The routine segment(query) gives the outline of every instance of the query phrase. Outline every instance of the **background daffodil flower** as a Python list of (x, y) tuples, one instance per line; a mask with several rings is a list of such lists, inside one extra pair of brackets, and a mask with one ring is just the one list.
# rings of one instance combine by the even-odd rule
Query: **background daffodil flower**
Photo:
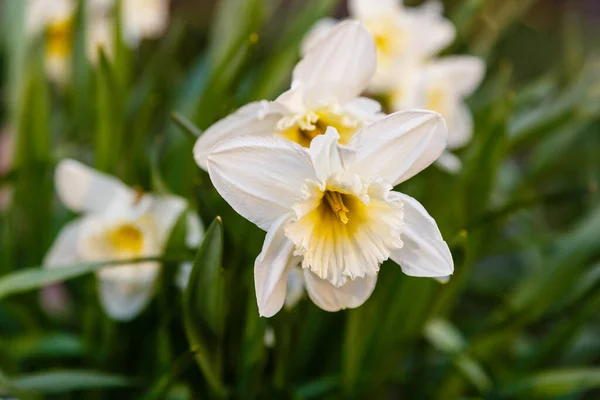
[(222, 140), (242, 135), (270, 136), (275, 135), (291, 140), (305, 147), (309, 147), (312, 140), (326, 131), (327, 127), (335, 127), (339, 134), (342, 143), (348, 143), (357, 130), (382, 117), (381, 107), (377, 101), (358, 96), (364, 91), (376, 68), (376, 53), (373, 38), (363, 25), (355, 21), (346, 21), (332, 30), (329, 35), (312, 48), (294, 68), (291, 88), (271, 102), (265, 100), (247, 104), (234, 113), (214, 124), (203, 133), (194, 146), (194, 156), (199, 166), (206, 170), (206, 158), (212, 147)]
[[(196, 247), (202, 238), (202, 225), (196, 214), (188, 209), (187, 201), (177, 196), (141, 193), (128, 187), (117, 179), (94, 170), (74, 160), (66, 159), (59, 163), (55, 172), (55, 185), (60, 199), (71, 210), (82, 216), (67, 224), (61, 231), (45, 257), (43, 265), (48, 268), (67, 266), (79, 262), (91, 262), (159, 256), (163, 253), (166, 242), (173, 227), (182, 214), (186, 213), (187, 230), (186, 243), (189, 247)], [(149, 261), (134, 265), (122, 265), (101, 269), (97, 273), (100, 301), (107, 315), (117, 320), (130, 320), (142, 311), (152, 297), (155, 280), (159, 272), (160, 262)]]

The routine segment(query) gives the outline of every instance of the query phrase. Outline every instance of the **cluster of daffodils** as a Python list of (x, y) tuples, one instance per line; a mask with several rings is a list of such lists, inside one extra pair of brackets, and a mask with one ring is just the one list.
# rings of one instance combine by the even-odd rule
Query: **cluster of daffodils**
[[(452, 43), (455, 37), (455, 29), (451, 22), (444, 18), (442, 4), (436, 1), (431, 1), (418, 8), (404, 6), (400, 0), (349, 0), (349, 9), (350, 17), (363, 23), (373, 35), (377, 50), (377, 70), (369, 85), (369, 90), (374, 93), (385, 96), (389, 99), (391, 110), (398, 111), (419, 108), (432, 110), (441, 114), (447, 123), (449, 132), (447, 149), (452, 150), (462, 147), (470, 141), (473, 133), (472, 116), (464, 101), (479, 85), (484, 75), (485, 65), (481, 59), (473, 56), (459, 56), (435, 57), (439, 52)], [(317, 23), (307, 36), (303, 44), (303, 51), (307, 52), (329, 34), (336, 21), (329, 19), (325, 19)], [(461, 167), (461, 161), (448, 150), (437, 160), (438, 165), (450, 172), (458, 172)]]
[(198, 165), (207, 170), (214, 185), (223, 198), (240, 214), (267, 232), (263, 248), (255, 263), (255, 286), (260, 315), (267, 316), (275, 315), (285, 304), (293, 305), (304, 288), (314, 303), (328, 311), (357, 307), (364, 303), (374, 290), (380, 265), (387, 259), (395, 260), (407, 275), (444, 279), (453, 273), (453, 258), (435, 222), (418, 201), (391, 189), (433, 163), (446, 148), (448, 131), (442, 117), (437, 112), (418, 110), (398, 112), (385, 117), (378, 102), (358, 96), (367, 88), (376, 71), (377, 57), (375, 42), (371, 34), (360, 22), (346, 21), (329, 30), (307, 53), (294, 69), (291, 88), (273, 102), (263, 101), (249, 104), (209, 128), (198, 140), (193, 151)]
[[(50, 79), (60, 85), (64, 85), (68, 81), (70, 74), (70, 66), (74, 43), (74, 25), (77, 14), (77, 0), (26, 0), (25, 19), (25, 27), (27, 35), (31, 38), (43, 37), (45, 41), (45, 62), (47, 74)], [(145, 38), (156, 38), (163, 34), (168, 25), (169, 15), (169, 0), (122, 0), (118, 2), (121, 8), (118, 14), (121, 16), (120, 23), (124, 41), (129, 47), (134, 48)], [(116, 0), (88, 0), (82, 2), (85, 31), (87, 57), (93, 65), (97, 62), (100, 47), (110, 57), (114, 51), (116, 35), (115, 30)]]
[[(184, 216), (186, 223), (186, 245), (192, 248), (197, 247), (203, 235), (202, 225), (197, 215), (188, 209), (187, 201), (177, 196), (148, 194), (128, 187), (115, 178), (101, 173), (76, 161), (68, 159), (60, 162), (55, 171), (55, 186), (61, 201), (71, 210), (82, 215), (63, 228), (46, 256), (43, 265), (48, 268), (62, 267), (82, 262), (99, 262), (158, 257), (162, 255), (171, 231), (177, 221)], [(140, 263), (103, 268), (97, 272), (99, 300), (108, 316), (118, 320), (129, 320), (140, 313), (152, 297), (154, 286), (160, 267), (160, 261), (148, 260)], [(189, 266), (181, 265), (184, 274)]]

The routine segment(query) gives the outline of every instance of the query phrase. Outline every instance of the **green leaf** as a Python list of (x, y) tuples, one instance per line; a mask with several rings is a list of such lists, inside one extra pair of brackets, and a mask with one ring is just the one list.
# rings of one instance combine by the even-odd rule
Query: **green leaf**
[(121, 146), (123, 138), (122, 134), (123, 114), (124, 107), (123, 102), (123, 95), (115, 72), (102, 47), (99, 51), (99, 61), (97, 71), (97, 112), (96, 114), (97, 126), (95, 154), (95, 164), (97, 169), (104, 172), (114, 173), (119, 160), (118, 156)]
[(220, 380), (221, 371), (220, 350), (220, 343), (223, 335), (225, 315), (224, 298), (224, 287), (225, 281), (222, 266), (223, 238), (223, 229), (221, 220), (218, 216), (208, 228), (197, 254), (188, 285), (184, 293), (184, 321), (186, 333), (192, 349), (196, 354), (196, 359), (208, 383), (215, 394), (219, 396), (225, 396), (226, 390)]
[(44, 394), (59, 393), (64, 393), (79, 390), (117, 388), (130, 386), (134, 385), (130, 379), (121, 376), (100, 372), (79, 370), (67, 371), (58, 371), (38, 373), (27, 375), (23, 375), (10, 379), (10, 386), (23, 391), (31, 391)]
[(547, 398), (566, 395), (595, 388), (600, 388), (600, 368), (582, 368), (580, 369), (564, 369), (548, 371), (539, 373), (510, 384), (499, 392), (501, 398), (515, 398), (516, 395), (523, 396), (527, 396), (521, 398)]
[(439, 350), (451, 356), (453, 363), (463, 376), (477, 388), (481, 392), (487, 391), (491, 386), (491, 381), (483, 369), (481, 365), (466, 353), (466, 342), (463, 336), (456, 327), (446, 320), (438, 319), (434, 319), (425, 325), (424, 334), (429, 342)]
[(177, 125), (186, 135), (193, 144), (197, 138), (202, 134), (202, 131), (195, 126), (188, 118), (178, 112), (174, 112), (171, 114), (171, 118)]
[[(0, 299), (12, 295), (40, 288), (55, 283), (79, 277), (105, 267), (127, 264), (137, 264), (149, 261), (164, 261), (170, 258), (160, 257), (147, 257), (128, 260), (114, 260), (61, 267), (45, 268), (40, 267), (24, 269), (4, 276), (0, 278)], [(176, 259), (181, 261), (181, 257)]]
[(50, 333), (42, 335), (23, 335), (11, 340), (5, 341), (2, 345), (13, 358), (20, 361), (31, 360), (35, 360), (43, 358), (64, 357), (79, 357), (84, 355), (84, 346), (80, 337), (68, 334), (58, 333)]

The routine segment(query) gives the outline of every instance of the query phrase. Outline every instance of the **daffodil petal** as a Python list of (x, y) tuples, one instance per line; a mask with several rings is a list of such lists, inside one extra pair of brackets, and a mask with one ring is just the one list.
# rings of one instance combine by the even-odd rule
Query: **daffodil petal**
[(318, 178), (324, 180), (329, 176), (335, 173), (341, 172), (345, 170), (347, 164), (351, 163), (356, 153), (352, 149), (339, 145), (338, 141), (340, 137), (335, 128), (328, 127), (326, 133), (318, 136), (312, 140), (310, 147), (310, 151)]
[(322, 18), (316, 22), (305, 36), (302, 41), (301, 46), (301, 54), (305, 56), (312, 47), (322, 40), (327, 37), (329, 33), (336, 25), (338, 21), (332, 18)]
[(277, 137), (254, 137), (245, 136), (224, 141), (215, 146), (208, 158), (208, 170), (211, 179), (218, 192), (238, 213), (264, 230), (268, 230), (272, 223), (281, 216), (290, 212), (292, 208), (303, 196), (302, 191), (306, 179), (316, 180), (316, 173), (308, 150), (293, 142)]
[(456, 105), (453, 110), (453, 114), (448, 119), (449, 124), (448, 149), (454, 149), (462, 147), (468, 143), (469, 143), (473, 135), (473, 122), (471, 112), (467, 105), (461, 102)]
[(352, 17), (362, 20), (367, 20), (397, 13), (402, 10), (402, 0), (348, 0), (348, 6), (349, 12)]
[(442, 78), (448, 81), (451, 85), (455, 93), (460, 97), (464, 97), (468, 96), (474, 92), (480, 84), (484, 77), (485, 73), (486, 65), (483, 59), (475, 56), (448, 56), (437, 59), (429, 64), (428, 69), (431, 74)]
[(49, 268), (60, 267), (72, 265), (78, 261), (78, 246), (80, 234), (80, 229), (83, 218), (78, 218), (65, 225), (61, 230), (46, 254), (42, 263), (43, 266)]
[(462, 162), (457, 156), (452, 153), (448, 151), (444, 151), (436, 161), (436, 165), (438, 166), (447, 172), (455, 174), (461, 171), (462, 167)]
[(379, 176), (396, 185), (410, 178), (427, 167), (437, 159), (444, 150), (446, 146), (448, 132), (444, 120), (438, 113), (424, 110), (412, 110), (394, 113), (358, 131), (347, 146), (357, 150), (357, 156), (350, 170), (366, 177), (371, 176)]
[(117, 268), (125, 268), (144, 269), (144, 273), (139, 273), (138, 276), (130, 276), (128, 277), (98, 273), (98, 290), (100, 302), (106, 314), (114, 320), (123, 321), (128, 321), (136, 317), (145, 308), (152, 298), (155, 280), (159, 270), (159, 263), (152, 262)]
[(286, 215), (275, 221), (267, 233), (262, 250), (255, 262), (254, 273), (255, 287), (259, 312), (260, 316), (270, 317), (276, 314), (282, 307), (286, 299), (287, 277), (290, 270), (299, 263), (297, 259), (293, 254), (294, 248), (293, 244), (285, 235), (285, 229), (290, 217)]
[(275, 133), (276, 124), (282, 117), (281, 113), (282, 109), (278, 104), (266, 101), (260, 101), (247, 104), (232, 114), (222, 119), (211, 126), (197, 139), (193, 151), (195, 160), (200, 167), (206, 170), (206, 159), (211, 150), (215, 145), (224, 140), (239, 136), (269, 136)]
[(412, 44), (411, 53), (415, 55), (419, 55), (423, 57), (429, 57), (434, 56), (454, 41), (456, 34), (456, 30), (452, 22), (443, 17), (443, 6), (440, 2), (434, 1), (430, 1), (419, 7), (407, 7), (403, 9), (407, 16), (406, 20), (410, 25)]
[(321, 87), (323, 98), (328, 101), (333, 97), (340, 103), (350, 100), (360, 94), (366, 87), (376, 68), (376, 51), (373, 37), (363, 25), (356, 21), (346, 21), (339, 24), (330, 31), (327, 36), (318, 42), (295, 67), (293, 74), (293, 86), (301, 83), (309, 87)]
[(160, 234), (159, 242), (165, 244), (168, 239), (170, 234), (178, 219), (187, 207), (187, 202), (181, 197), (170, 195), (163, 195), (159, 196), (153, 196), (152, 201), (151, 212), (157, 225), (157, 230)]
[(308, 269), (304, 269), (304, 274), (306, 289), (309, 296), (314, 303), (323, 310), (333, 312), (349, 308), (355, 308), (361, 306), (370, 296), (375, 288), (377, 276), (367, 276), (363, 278), (359, 277), (353, 280), (349, 280), (338, 288), (331, 284), (328, 280), (322, 279)]
[(78, 212), (87, 212), (98, 213), (109, 209), (116, 204), (128, 204), (132, 202), (135, 197), (135, 192), (117, 179), (97, 171), (77, 161), (70, 159), (65, 159), (60, 162), (56, 168), (55, 173), (55, 184), (58, 195), (64, 204), (73, 211)]
[(432, 277), (437, 278), (451, 275), (454, 270), (452, 256), (447, 244), (444, 240), (435, 221), (418, 201), (407, 195), (393, 191), (394, 196), (403, 202), (404, 218), (404, 226), (401, 237), (404, 244), (402, 248), (392, 251), (390, 258), (400, 265), (404, 273), (410, 276), (423, 277)]
[(204, 228), (201, 220), (196, 212), (192, 210), (187, 212), (187, 229), (186, 236), (185, 240), (188, 247), (193, 248), (197, 247), (201, 242), (204, 235)]

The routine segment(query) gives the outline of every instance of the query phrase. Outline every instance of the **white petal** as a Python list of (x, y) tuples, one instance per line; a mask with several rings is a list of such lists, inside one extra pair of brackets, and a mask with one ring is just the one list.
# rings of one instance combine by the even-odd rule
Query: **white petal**
[(305, 285), (303, 273), (302, 269), (298, 267), (293, 267), (289, 272), (287, 279), (287, 287), (285, 301), (285, 305), (286, 309), (292, 309), (301, 299), (304, 295), (305, 291)]
[(454, 267), (451, 253), (439, 230), (435, 221), (418, 201), (407, 195), (396, 192), (396, 196), (401, 199), (404, 205), (404, 229), (401, 236), (404, 244), (403, 248), (393, 251), (390, 258), (400, 265), (404, 273), (410, 276), (437, 278), (452, 275)]
[(252, 137), (244, 136), (222, 142), (215, 147), (208, 158), (208, 171), (214, 185), (223, 198), (240, 214), (264, 230), (268, 230), (273, 221), (291, 211), (292, 206), (301, 199), (303, 186), (306, 179), (316, 180), (316, 176), (310, 155), (308, 150), (293, 142), (277, 137)]
[(301, 43), (301, 54), (304, 56), (314, 45), (318, 44), (318, 42), (327, 37), (332, 28), (339, 22), (332, 18), (322, 18), (313, 25), (309, 31), (304, 37)]
[(223, 140), (239, 136), (251, 135), (264, 136), (269, 136), (274, 134), (277, 121), (281, 118), (280, 108), (267, 101), (260, 101), (247, 104), (239, 109), (234, 113), (222, 119), (211, 126), (200, 136), (196, 142), (193, 150), (195, 160), (200, 167), (206, 170), (206, 159), (211, 149), (218, 143)]
[(193, 267), (193, 262), (184, 262), (179, 265), (179, 268), (177, 274), (175, 278), (175, 283), (178, 288), (182, 291), (184, 291), (188, 285), (191, 274)]
[(350, 170), (364, 177), (379, 176), (396, 185), (408, 179), (427, 167), (436, 160), (446, 147), (447, 135), (447, 129), (443, 118), (435, 112), (423, 110), (413, 110), (394, 113), (358, 131), (351, 140), (348, 146), (358, 152), (355, 162), (350, 168)]
[(347, 147), (339, 145), (338, 141), (340, 137), (336, 129), (332, 127), (328, 127), (325, 134), (319, 135), (313, 139), (310, 145), (310, 152), (317, 175), (320, 180), (325, 180), (331, 175), (346, 170), (346, 163), (351, 163), (356, 154), (353, 150)]
[(448, 142), (447, 147), (450, 149), (454, 149), (462, 147), (471, 141), (473, 134), (473, 122), (471, 112), (467, 105), (463, 103), (459, 103), (454, 106), (452, 115), (448, 117), (447, 121), (449, 130), (448, 135)]
[(381, 112), (382, 108), (380, 103), (372, 99), (364, 97), (358, 97), (343, 105), (344, 111), (349, 113), (361, 121), (366, 125), (374, 122), (386, 116)]
[[(363, 25), (355, 21), (346, 21), (333, 28), (326, 38), (318, 42), (295, 67), (293, 74), (293, 85), (301, 83), (309, 87), (322, 87), (324, 92), (335, 90), (335, 96), (340, 103), (347, 101), (359, 95), (366, 87), (376, 68), (376, 51), (373, 37)], [(329, 99), (332, 93), (323, 93), (325, 99)]]
[(430, 68), (433, 74), (444, 77), (452, 86), (453, 90), (461, 97), (466, 97), (475, 91), (483, 79), (486, 67), (485, 62), (481, 58), (473, 56), (448, 56), (436, 60), (430, 64)]
[(349, 0), (348, 5), (349, 13), (351, 17), (362, 20), (366, 20), (380, 17), (393, 15), (402, 11), (402, 0)]
[(438, 166), (447, 172), (455, 174), (461, 171), (462, 167), (462, 162), (457, 156), (452, 153), (448, 151), (444, 151), (436, 161), (436, 165)]
[(111, 208), (116, 204), (128, 204), (134, 201), (136, 195), (134, 191), (115, 178), (97, 171), (77, 161), (70, 159), (60, 161), (55, 171), (55, 184), (57, 193), (61, 200), (67, 207), (76, 212), (89, 212), (96, 213), (104, 211)]
[(160, 196), (153, 196), (152, 201), (151, 212), (157, 224), (159, 239), (158, 237), (159, 242), (165, 245), (175, 224), (181, 215), (187, 208), (187, 202), (181, 197), (170, 195), (162, 195)]
[(255, 262), (254, 273), (255, 285), (259, 314), (265, 317), (270, 317), (276, 314), (282, 307), (286, 298), (287, 276), (291, 268), (298, 264), (298, 260), (293, 256), (294, 247), (293, 243), (285, 236), (285, 229), (290, 217), (288, 216), (283, 216), (275, 221), (267, 233), (262, 250)]
[(44, 258), (42, 265), (47, 268), (60, 267), (72, 265), (78, 261), (78, 248), (80, 229), (82, 218), (79, 218), (65, 225), (59, 233)]
[(435, 55), (454, 41), (456, 34), (455, 28), (451, 21), (443, 17), (443, 8), (439, 2), (429, 2), (418, 8), (408, 7), (404, 9), (406, 14), (405, 22), (409, 25), (411, 42), (409, 52), (416, 56), (427, 58)]
[(155, 280), (159, 270), (159, 264), (154, 262), (118, 268), (124, 268), (143, 269), (143, 273), (127, 276), (122, 276), (98, 273), (98, 288), (100, 301), (106, 314), (113, 319), (120, 321), (129, 321), (138, 315), (146, 306), (152, 298)]
[(342, 286), (337, 288), (328, 281), (320, 278), (309, 270), (305, 269), (304, 274), (307, 292), (312, 301), (319, 307), (326, 311), (333, 312), (348, 308), (355, 308), (361, 306), (370, 296), (374, 290), (377, 278), (376, 276), (367, 276), (364, 278), (357, 278), (353, 280), (349, 280)]
[(204, 235), (204, 228), (201, 220), (196, 212), (192, 210), (187, 212), (187, 220), (186, 245), (191, 248), (197, 247), (201, 242)]

